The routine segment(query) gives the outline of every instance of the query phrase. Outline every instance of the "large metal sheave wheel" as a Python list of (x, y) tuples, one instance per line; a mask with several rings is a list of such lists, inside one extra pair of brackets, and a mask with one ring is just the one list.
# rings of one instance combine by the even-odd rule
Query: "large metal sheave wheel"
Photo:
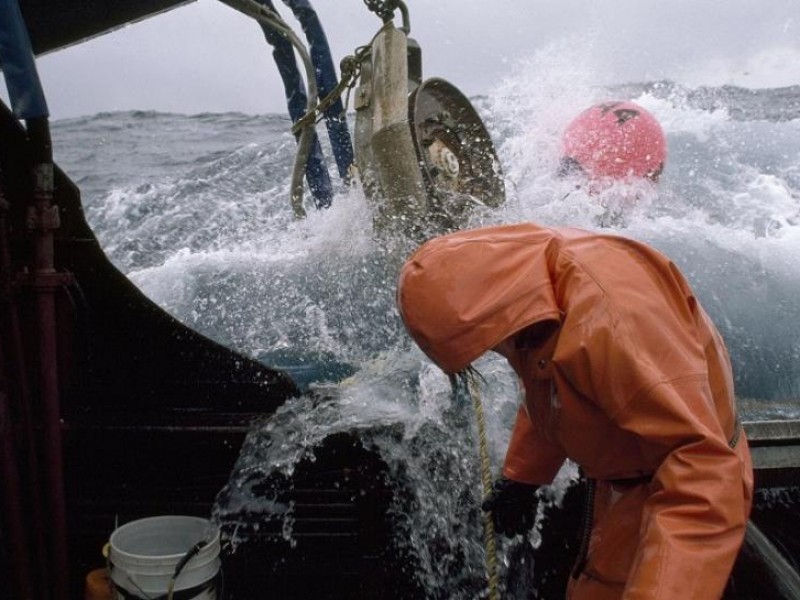
[(409, 99), (409, 117), (414, 142), (429, 195), (431, 216), (447, 227), (457, 227), (464, 224), (470, 209), (475, 204), (496, 207), (503, 203), (505, 194), (501, 168), (490, 137), (477, 113), (467, 98), (455, 87), (443, 79), (430, 78), (416, 88)]

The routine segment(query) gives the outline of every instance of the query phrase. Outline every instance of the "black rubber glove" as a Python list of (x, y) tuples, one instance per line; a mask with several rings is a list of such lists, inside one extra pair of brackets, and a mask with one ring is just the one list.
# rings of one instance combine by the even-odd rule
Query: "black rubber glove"
[(482, 506), (483, 511), (491, 511), (496, 532), (510, 537), (528, 532), (533, 526), (535, 521), (537, 501), (536, 492), (540, 486), (518, 482), (501, 477), (495, 480), (491, 491), (484, 499)]

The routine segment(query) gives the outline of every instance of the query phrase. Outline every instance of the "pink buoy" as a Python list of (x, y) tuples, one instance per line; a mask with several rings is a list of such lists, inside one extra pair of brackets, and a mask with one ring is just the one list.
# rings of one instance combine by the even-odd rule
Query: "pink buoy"
[(577, 116), (568, 126), (563, 137), (563, 155), (562, 170), (568, 171), (572, 168), (581, 171), (594, 180), (608, 179), (621, 180), (633, 177), (642, 177), (656, 181), (663, 170), (666, 158), (666, 140), (660, 124), (647, 110), (632, 102), (610, 101), (594, 105)]

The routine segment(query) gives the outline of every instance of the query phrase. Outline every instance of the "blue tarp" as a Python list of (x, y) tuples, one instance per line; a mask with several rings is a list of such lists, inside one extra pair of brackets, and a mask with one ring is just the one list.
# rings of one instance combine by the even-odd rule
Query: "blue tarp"
[(20, 9), (18, 0), (0, 0), (0, 66), (3, 72), (11, 103), (12, 110), (17, 118), (24, 119), (47, 118), (49, 114), (45, 98), (36, 68), (29, 36)]

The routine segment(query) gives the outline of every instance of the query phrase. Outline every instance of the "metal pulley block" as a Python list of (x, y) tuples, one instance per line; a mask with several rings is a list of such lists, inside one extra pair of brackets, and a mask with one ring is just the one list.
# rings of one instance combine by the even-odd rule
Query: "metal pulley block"
[(470, 208), (477, 204), (495, 208), (504, 202), (505, 192), (501, 168), (490, 137), (477, 113), (467, 98), (455, 87), (443, 79), (433, 78), (426, 80), (413, 91), (409, 100), (409, 119), (413, 138), (429, 199), (428, 208), (428, 220), (446, 229), (456, 228), (465, 224)]
[(432, 78), (422, 82), (421, 53), (418, 45), (392, 23), (386, 23), (374, 38), (368, 51), (361, 54), (359, 86), (356, 91), (355, 158), (359, 178), (373, 209), (373, 220), (377, 230), (421, 237), (459, 228), (466, 224), (471, 208), (477, 205), (496, 207), (504, 201), (504, 187), (500, 166), (489, 135), (468, 99), (444, 79)]

